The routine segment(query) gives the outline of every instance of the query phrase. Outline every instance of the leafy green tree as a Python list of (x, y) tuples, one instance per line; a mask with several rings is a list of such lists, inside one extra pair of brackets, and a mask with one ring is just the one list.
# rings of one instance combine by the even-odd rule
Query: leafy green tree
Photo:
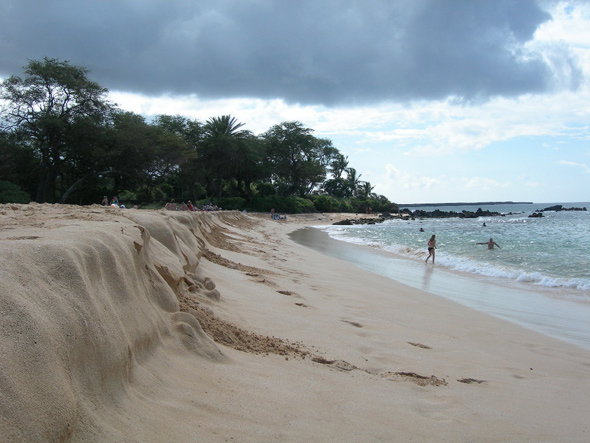
[(185, 199), (195, 201), (206, 196), (204, 179), (203, 174), (200, 168), (198, 156), (198, 148), (203, 136), (203, 125), (196, 120), (191, 120), (182, 116), (158, 115), (152, 123), (166, 132), (182, 139), (186, 145), (186, 149), (184, 150), (183, 161), (179, 163), (175, 176), (171, 176), (169, 183), (172, 187), (172, 191), (168, 198), (176, 198), (181, 200)]
[(201, 170), (218, 201), (221, 197), (223, 190), (224, 180), (231, 180), (237, 178), (245, 164), (251, 160), (253, 155), (252, 146), (252, 132), (240, 129), (245, 125), (238, 122), (236, 118), (229, 115), (210, 118), (204, 126), (203, 138), (197, 151)]
[(346, 192), (345, 196), (348, 197), (355, 196), (357, 193), (357, 189), (359, 185), (360, 181), (360, 175), (357, 176), (357, 172), (355, 168), (346, 168), (347, 177), (345, 182), (346, 184)]
[[(68, 186), (64, 173), (72, 151), (72, 129), (80, 124), (85, 125), (86, 130), (100, 130), (102, 122), (108, 113), (110, 106), (105, 97), (107, 90), (88, 78), (88, 69), (72, 65), (68, 62), (45, 57), (42, 61), (30, 61), (24, 69), (25, 77), (11, 76), (1, 84), (0, 97), (5, 103), (0, 124), (4, 130), (19, 132), (27, 146), (39, 160), (39, 173), (36, 197), (37, 202), (54, 201), (58, 198), (56, 192), (63, 192)], [(79, 147), (82, 143), (79, 133), (75, 138)]]
[(179, 115), (172, 116), (168, 115), (158, 115), (154, 120), (153, 124), (169, 133), (181, 138), (191, 147), (196, 148), (202, 136), (203, 129), (201, 124), (198, 121), (189, 119)]
[(6, 180), (14, 183), (18, 182), (19, 179), (16, 168), (16, 162), (14, 158), (14, 152), (16, 151), (16, 147), (10, 136), (7, 132), (1, 131), (0, 134), (0, 180)]
[(355, 192), (358, 197), (360, 198), (367, 199), (372, 196), (372, 191), (375, 187), (370, 184), (370, 182), (364, 181), (359, 181)]
[(299, 122), (285, 122), (274, 126), (262, 136), (266, 144), (267, 160), (268, 166), (272, 172), (272, 178), (284, 196), (296, 195), (302, 198), (325, 180), (327, 170), (327, 164), (335, 152), (330, 140), (314, 138), (311, 128), (306, 128)]
[(37, 180), (39, 169), (39, 161), (38, 159), (18, 134), (14, 132), (0, 132), (0, 180), (4, 180), (9, 181), (17, 185), (29, 195), (34, 195), (37, 189)]
[(13, 183), (8, 181), (0, 180), (0, 203), (23, 203), (25, 204), (30, 202), (30, 198), (28, 194), (20, 189), (17, 185)]
[(75, 198), (78, 203), (83, 204), (98, 202), (100, 192), (97, 188), (102, 174), (109, 173), (105, 161), (106, 133), (104, 124), (93, 118), (79, 118), (76, 123), (72, 125), (66, 133), (61, 166), (61, 172), (56, 182), (57, 189), (61, 190), (61, 197), (57, 198), (58, 203), (65, 203)]
[(332, 160), (330, 163), (330, 171), (335, 179), (341, 178), (343, 174), (346, 170), (349, 164), (348, 157), (347, 157), (339, 153), (334, 155)]
[(184, 163), (191, 154), (191, 148), (183, 137), (167, 130), (160, 126), (148, 124), (144, 117), (131, 112), (125, 112), (119, 111), (112, 114), (112, 121), (109, 129), (110, 135), (105, 159), (109, 166), (104, 174), (112, 179), (112, 194), (119, 193), (124, 190), (132, 191), (137, 190), (143, 198), (162, 194), (157, 191), (165, 183), (171, 183), (178, 173), (179, 166)]
[(263, 161), (265, 152), (265, 146), (263, 142), (260, 138), (251, 134), (246, 137), (244, 148), (244, 158), (237, 172), (235, 181), (237, 185), (236, 190), (240, 196), (246, 199), (250, 199), (254, 194), (256, 187), (254, 184), (263, 180), (269, 179), (270, 175), (264, 167)]

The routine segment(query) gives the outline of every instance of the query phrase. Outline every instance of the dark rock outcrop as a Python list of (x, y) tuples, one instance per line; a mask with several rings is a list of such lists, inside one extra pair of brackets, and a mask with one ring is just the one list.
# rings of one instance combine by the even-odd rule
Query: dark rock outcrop
[(565, 211), (587, 211), (586, 207), (577, 207), (565, 208), (561, 205), (556, 205), (535, 211), (536, 212), (552, 211), (556, 212)]

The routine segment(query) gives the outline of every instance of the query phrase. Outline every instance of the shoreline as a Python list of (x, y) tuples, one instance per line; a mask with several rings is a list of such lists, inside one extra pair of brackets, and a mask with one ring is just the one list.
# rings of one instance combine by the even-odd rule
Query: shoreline
[(590, 351), (590, 328), (587, 323), (590, 316), (590, 304), (580, 301), (552, 298), (550, 290), (524, 283), (507, 280), (494, 281), (488, 277), (456, 271), (442, 267), (425, 267), (421, 261), (416, 261), (393, 253), (369, 246), (332, 239), (327, 232), (312, 227), (293, 231), (289, 236), (296, 242), (330, 256), (353, 263), (360, 268), (369, 270), (410, 286), (448, 299), (496, 317), (581, 347)]
[(13, 441), (189, 441), (294, 442), (323, 441), (473, 441), (490, 442), (583, 441), (590, 431), (586, 418), (590, 386), (586, 383), (590, 352), (363, 269), (295, 243), (288, 234), (300, 228), (333, 222), (339, 214), (314, 214), (290, 217), (286, 222), (269, 220), (268, 214), (214, 213), (194, 214), (53, 205), (5, 205), (0, 208), (0, 312), (0, 343), (4, 351), (0, 384), (0, 434)]

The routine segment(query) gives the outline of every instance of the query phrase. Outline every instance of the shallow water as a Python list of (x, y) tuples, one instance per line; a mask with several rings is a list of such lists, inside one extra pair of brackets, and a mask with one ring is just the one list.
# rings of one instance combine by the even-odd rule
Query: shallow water
[[(518, 281), (561, 290), (561, 295), (590, 301), (590, 269), (588, 255), (590, 248), (590, 211), (578, 211), (544, 212), (543, 218), (531, 218), (527, 216), (535, 210), (554, 205), (548, 204), (487, 206), (481, 208), (499, 212), (513, 211), (505, 216), (481, 217), (474, 219), (450, 218), (446, 219), (400, 220), (389, 220), (379, 225), (333, 226), (325, 228), (332, 238), (353, 243), (369, 245), (416, 260), (424, 260), (426, 256), (426, 244), (432, 233), (437, 236), (436, 265), (458, 271)], [(502, 247), (488, 250), (486, 245), (478, 245), (477, 242), (486, 242), (490, 237)], [(590, 207), (590, 203), (565, 203), (563, 207)], [(442, 210), (461, 212), (463, 207), (438, 207)], [(470, 207), (469, 211), (475, 211), (478, 207)]]
[[(310, 228), (296, 231), (291, 235), (295, 241), (330, 256), (348, 261), (363, 269), (388, 277), (396, 281), (455, 301), (475, 309), (518, 324), (541, 333), (590, 349), (590, 291), (569, 286), (548, 284), (546, 280), (531, 282), (519, 277), (498, 278), (495, 272), (507, 273), (505, 260), (490, 258), (492, 254), (499, 254), (509, 249), (509, 257), (517, 256), (506, 246), (509, 242), (500, 243), (500, 238), (506, 240), (511, 237), (502, 235), (493, 237), (503, 248), (499, 250), (488, 251), (485, 245), (475, 245), (464, 240), (470, 235), (464, 226), (448, 220), (423, 220), (425, 221), (397, 222), (372, 226), (337, 226)], [(492, 268), (493, 272), (478, 272), (471, 263), (467, 271), (456, 265), (442, 265), (446, 262), (461, 262), (458, 248), (451, 252), (440, 253), (451, 243), (453, 229), (463, 229), (462, 235), (453, 234), (472, 249), (467, 260), (476, 264), (479, 255), (483, 270)], [(431, 234), (426, 227), (433, 227), (444, 240), (439, 242), (436, 265), (423, 263), (426, 255), (424, 244)], [(403, 233), (395, 238), (409, 238), (417, 244), (413, 246), (384, 247), (382, 238), (387, 236), (387, 230), (396, 230)], [(572, 281), (576, 279), (588, 279), (588, 275), (580, 277), (551, 277), (556, 281)], [(374, 247), (358, 247), (335, 239), (345, 239), (350, 243), (369, 245)], [(487, 225), (498, 223), (520, 223), (516, 221), (499, 221), (485, 221)], [(503, 234), (508, 231), (500, 225), (498, 231)], [(425, 230), (424, 234), (418, 231), (421, 225)], [(529, 271), (522, 271), (519, 275), (527, 275)], [(474, 228), (472, 234), (480, 232)], [(363, 238), (358, 234), (362, 230)], [(519, 220), (517, 215), (512, 220)], [(349, 237), (341, 234), (348, 233)]]

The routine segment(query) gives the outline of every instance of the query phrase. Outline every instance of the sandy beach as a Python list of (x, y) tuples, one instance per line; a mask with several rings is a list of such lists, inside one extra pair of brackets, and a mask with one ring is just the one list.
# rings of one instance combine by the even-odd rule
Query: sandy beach
[(245, 214), (237, 212), (196, 213), (32, 204), (0, 206), (0, 442), (311, 442), (581, 442), (590, 440), (590, 352), (357, 267), (294, 242), (288, 234), (303, 227), (331, 223), (351, 215), (319, 214), (289, 216), (287, 221), (271, 220), (267, 214)]

